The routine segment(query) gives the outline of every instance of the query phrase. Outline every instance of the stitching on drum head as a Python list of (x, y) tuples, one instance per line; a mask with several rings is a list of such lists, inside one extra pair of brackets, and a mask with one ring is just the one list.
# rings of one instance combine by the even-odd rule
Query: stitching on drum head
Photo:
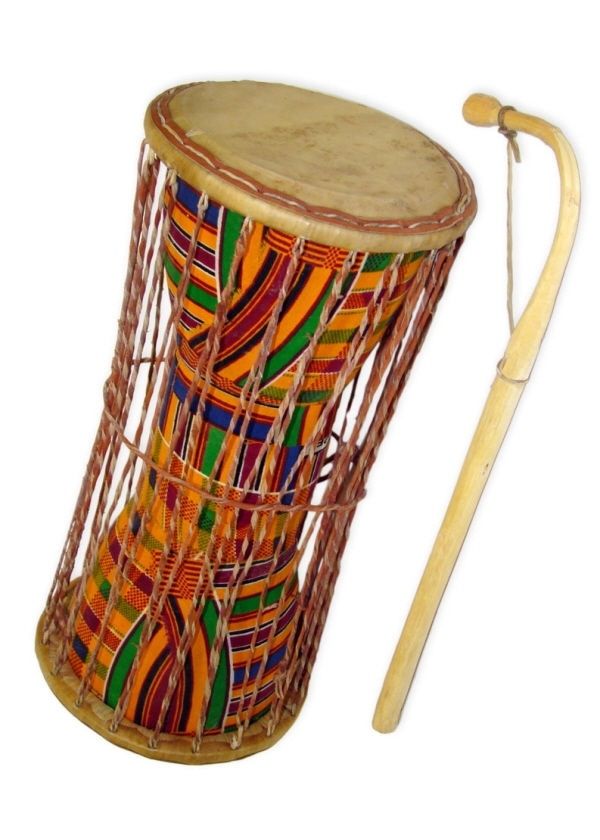
[(155, 124), (176, 149), (218, 177), (236, 184), (242, 189), (272, 203), (276, 203), (305, 214), (315, 219), (354, 229), (368, 231), (388, 231), (392, 233), (428, 233), (457, 225), (468, 216), (474, 200), (474, 191), (470, 177), (455, 159), (437, 143), (427, 138), (447, 161), (457, 176), (460, 197), (457, 203), (451, 207), (443, 208), (435, 215), (409, 220), (374, 220), (350, 215), (330, 208), (314, 206), (279, 191), (270, 190), (237, 170), (227, 167), (200, 145), (189, 140), (189, 135), (171, 121), (169, 105), (175, 95), (193, 86), (194, 83), (169, 89), (151, 102), (150, 111)]

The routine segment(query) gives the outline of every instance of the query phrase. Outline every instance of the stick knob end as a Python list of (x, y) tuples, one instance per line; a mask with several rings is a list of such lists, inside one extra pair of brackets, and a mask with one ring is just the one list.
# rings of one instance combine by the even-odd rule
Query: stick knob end
[(485, 127), (498, 125), (498, 114), (502, 106), (500, 102), (494, 97), (485, 94), (475, 93), (468, 97), (463, 106), (462, 112), (465, 120), (471, 124)]

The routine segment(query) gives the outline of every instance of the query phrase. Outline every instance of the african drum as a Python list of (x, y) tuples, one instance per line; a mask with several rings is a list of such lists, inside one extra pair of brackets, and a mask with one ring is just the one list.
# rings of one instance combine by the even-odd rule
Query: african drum
[(407, 124), (371, 108), (326, 95), (284, 85), (244, 81), (199, 83), (175, 88), (157, 97), (147, 109), (135, 197), (129, 262), (111, 372), (104, 387), (104, 407), (63, 552), (38, 629), (36, 647), (44, 675), (55, 694), (81, 720), (115, 743), (154, 758), (196, 763), (235, 759), (269, 746), (289, 728), (304, 699), (350, 527), (380, 445), (476, 207), (471, 178), (443, 148)]

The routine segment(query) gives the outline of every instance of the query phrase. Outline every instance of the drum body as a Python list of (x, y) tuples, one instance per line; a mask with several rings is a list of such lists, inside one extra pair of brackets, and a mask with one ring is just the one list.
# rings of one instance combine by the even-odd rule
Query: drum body
[[(65, 547), (39, 628), (38, 654), (50, 686), (86, 722), (118, 744), (158, 758), (192, 762), (233, 759), (268, 746), (288, 727), (304, 697), (350, 526), (372, 464), (476, 206), (469, 178), (449, 155), (409, 127), (362, 106), (294, 88), (256, 83), (205, 83), (167, 91), (148, 108), (134, 211), (130, 261), (112, 370), (105, 387), (105, 406)], [(390, 218), (385, 213), (408, 208), (415, 203), (411, 217)], [(363, 138), (350, 149), (347, 138), (362, 130)]]

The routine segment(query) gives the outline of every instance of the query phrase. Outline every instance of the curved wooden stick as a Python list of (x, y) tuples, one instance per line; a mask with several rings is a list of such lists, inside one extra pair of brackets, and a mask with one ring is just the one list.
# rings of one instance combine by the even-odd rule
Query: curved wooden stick
[[(535, 136), (547, 144), (556, 154), (561, 186), (559, 214), (553, 243), (539, 280), (527, 305), (510, 338), (461, 470), (454, 491), (419, 585), (387, 673), (374, 714), (373, 725), (378, 732), (391, 732), (396, 728), (432, 623), (493, 465), (534, 364), (549, 322), (573, 244), (579, 215), (580, 188), (577, 162), (571, 146), (558, 128), (536, 117), (506, 109), (503, 114), (505, 128)], [(480, 126), (497, 126), (501, 105), (495, 98), (475, 93), (467, 99), (463, 107), (463, 115), (468, 122)]]

